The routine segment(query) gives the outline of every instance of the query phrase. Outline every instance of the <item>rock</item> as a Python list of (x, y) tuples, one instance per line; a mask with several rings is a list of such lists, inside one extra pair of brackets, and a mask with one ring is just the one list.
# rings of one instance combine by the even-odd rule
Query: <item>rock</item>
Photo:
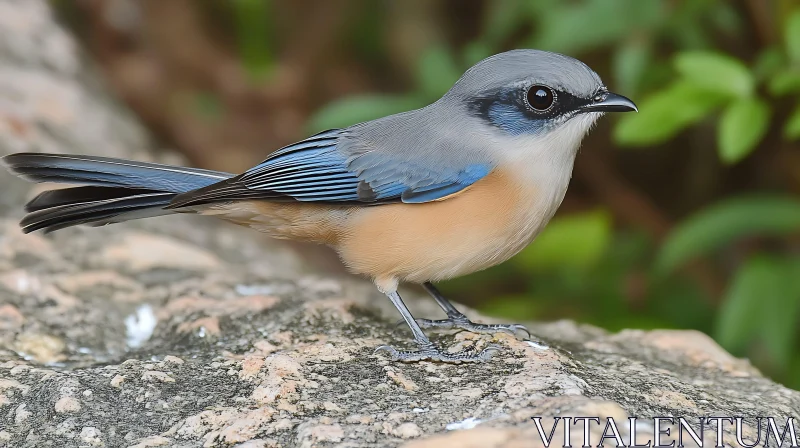
[(416, 424), (412, 423), (403, 423), (396, 428), (391, 431), (392, 435), (399, 437), (403, 439), (409, 439), (418, 437), (422, 434), (422, 430)]
[(24, 324), (24, 317), (17, 308), (9, 304), (0, 305), (0, 331), (5, 332), (10, 332), (14, 330), (18, 330)]
[(65, 358), (63, 351), (67, 345), (60, 338), (45, 334), (39, 334), (24, 332), (20, 332), (17, 337), (13, 347), (16, 352), (32, 359), (42, 364), (48, 364), (61, 361)]
[(171, 439), (161, 436), (152, 436), (140, 439), (135, 445), (132, 445), (128, 448), (149, 448), (169, 445), (171, 443)]
[(139, 272), (158, 268), (167, 269), (167, 268), (205, 271), (219, 266), (219, 261), (213, 254), (195, 246), (189, 245), (169, 238), (137, 232), (129, 234), (124, 240), (112, 245), (105, 247), (98, 257), (112, 266), (120, 266), (135, 272)]
[(143, 381), (154, 382), (169, 382), (173, 383), (176, 381), (166, 373), (158, 371), (147, 370), (149, 371), (144, 372), (141, 377)]
[(31, 413), (25, 409), (27, 404), (23, 403), (16, 408), (14, 415), (14, 423), (19, 426), (25, 423), (31, 415)]
[[(504, 335), (435, 335), (435, 343), (477, 348), (493, 343), (504, 347), (492, 362), (478, 365), (398, 364), (372, 352), (380, 344), (409, 346), (409, 332), (394, 326), (398, 316), (386, 299), (365, 281), (312, 276), (288, 248), (245, 229), (196, 217), (175, 216), (95, 228), (72, 228), (49, 235), (23, 235), (16, 226), (31, 186), (0, 173), (0, 295), (0, 446), (215, 447), (335, 446), (490, 447), (535, 446), (539, 437), (535, 421), (547, 429), (564, 416), (600, 416), (604, 425), (614, 419), (623, 438), (632, 432), (627, 417), (681, 416), (694, 421), (700, 416), (747, 416), (773, 416), (779, 421), (800, 414), (800, 393), (771, 382), (744, 360), (733, 358), (708, 337), (693, 331), (623, 331), (616, 334), (568, 321), (530, 325), (533, 333), (548, 345), (527, 343)], [(140, 125), (108, 96), (79, 54), (72, 38), (56, 25), (44, 0), (0, 0), (0, 155), (18, 151), (78, 152), (155, 161), (181, 162), (177, 156), (146, 150), (153, 146)], [(406, 292), (405, 299), (418, 317), (440, 317), (436, 304)], [(652, 420), (640, 420), (632, 427), (641, 434), (654, 429)], [(722, 431), (728, 446), (737, 443), (731, 424)], [(593, 424), (588, 430), (596, 445), (603, 428)], [(571, 440), (576, 447), (584, 430), (575, 426)]]
[(101, 438), (102, 434), (97, 428), (93, 427), (82, 427), (81, 431), (79, 436), (82, 442), (91, 446), (105, 446)]
[(111, 387), (120, 388), (125, 379), (126, 378), (122, 375), (115, 375), (110, 382)]
[(64, 396), (57, 400), (54, 406), (55, 412), (60, 414), (71, 413), (75, 413), (81, 410), (81, 404), (79, 400), (73, 397), (68, 396)]
[(309, 446), (307, 447), (318, 446), (322, 442), (340, 442), (344, 437), (344, 432), (342, 428), (339, 424), (327, 424), (311, 425), (301, 424), (298, 430), (298, 436), (299, 446)]
[(165, 363), (182, 364), (185, 362), (180, 358), (176, 356), (168, 355), (164, 357), (163, 362)]
[(409, 391), (414, 391), (419, 389), (419, 386), (411, 380), (406, 377), (401, 371), (394, 368), (394, 367), (387, 366), (383, 368), (387, 372), (387, 376), (400, 386)]

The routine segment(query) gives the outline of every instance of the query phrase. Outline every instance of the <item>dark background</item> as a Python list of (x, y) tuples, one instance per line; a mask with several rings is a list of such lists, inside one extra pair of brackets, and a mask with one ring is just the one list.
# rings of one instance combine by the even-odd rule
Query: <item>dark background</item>
[[(749, 357), (763, 372), (792, 387), (800, 389), (800, 200), (800, 153), (797, 142), (800, 137), (800, 2), (788, 0), (603, 0), (413, 1), (331, 0), (321, 1), (213, 0), (53, 0), (64, 23), (76, 31), (113, 88), (167, 146), (179, 149), (196, 165), (238, 173), (266, 157), (272, 151), (312, 133), (426, 105), (442, 95), (468, 66), (488, 55), (512, 48), (536, 48), (567, 53), (593, 66), (611, 89), (634, 99), (642, 112), (605, 118), (586, 140), (577, 160), (573, 181), (561, 210), (535, 244), (502, 266), (441, 285), (453, 299), (509, 320), (569, 318), (609, 328), (693, 328), (709, 334), (733, 354)], [(300, 249), (329, 269), (339, 269), (331, 256), (304, 246)]]

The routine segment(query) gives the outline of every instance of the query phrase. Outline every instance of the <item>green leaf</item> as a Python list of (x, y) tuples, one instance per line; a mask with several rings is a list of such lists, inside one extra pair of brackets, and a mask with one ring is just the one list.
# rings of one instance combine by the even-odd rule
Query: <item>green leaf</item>
[(713, 12), (709, 15), (708, 19), (712, 22), (714, 27), (722, 31), (729, 36), (734, 37), (741, 35), (742, 31), (742, 21), (736, 8), (731, 4), (719, 2), (713, 5)]
[(614, 55), (613, 63), (614, 75), (616, 79), (616, 84), (620, 90), (628, 94), (632, 94), (637, 91), (638, 86), (651, 58), (651, 51), (647, 42), (641, 39), (631, 39), (619, 48)]
[(679, 82), (643, 100), (639, 106), (639, 113), (633, 114), (625, 114), (619, 121), (614, 131), (614, 138), (619, 144), (632, 146), (659, 143), (669, 139), (686, 127), (701, 120), (711, 113), (714, 109), (725, 101), (725, 97), (715, 92), (708, 91), (686, 82)]
[(753, 65), (752, 73), (756, 80), (763, 80), (774, 76), (786, 67), (786, 58), (782, 48), (778, 47), (777, 45), (773, 45), (762, 50), (758, 55)]
[(494, 53), (489, 45), (485, 41), (478, 40), (470, 43), (465, 46), (462, 53), (462, 60), (470, 66), (475, 64), (485, 58), (489, 57)]
[(329, 103), (314, 113), (307, 125), (310, 131), (316, 132), (328, 129), (343, 127), (385, 116), (422, 107), (426, 104), (425, 100), (415, 96), (366, 95), (349, 97)]
[(797, 261), (764, 256), (753, 257), (739, 268), (731, 285), (726, 293), (716, 324), (715, 336), (722, 346), (733, 352), (742, 352), (744, 348), (759, 338), (778, 365), (786, 366), (791, 358), (793, 343), (797, 331), (796, 320), (800, 311), (800, 282), (796, 281), (800, 273), (800, 265)]
[(674, 228), (660, 249), (655, 262), (656, 273), (666, 274), (693, 258), (713, 251), (744, 237), (759, 235), (784, 235), (800, 232), (800, 200), (790, 197), (771, 195), (754, 195), (730, 199), (709, 207), (685, 220)]
[(783, 131), (784, 136), (788, 139), (793, 140), (800, 138), (800, 106), (798, 106), (793, 112), (787, 120), (784, 126)]
[(775, 96), (780, 96), (792, 93), (800, 92), (800, 73), (792, 70), (787, 70), (776, 73), (773, 77), (770, 78), (768, 86), (770, 93)]
[(267, 75), (272, 67), (272, 56), (270, 47), (271, 9), (271, 2), (260, 0), (235, 0), (230, 4), (233, 6), (236, 19), (236, 27), (239, 55), (248, 74), (253, 81), (260, 81)]
[(646, 32), (659, 28), (667, 16), (664, 3), (657, 0), (588, 0), (580, 2), (555, 2), (551, 4), (538, 0), (525, 2), (531, 6), (530, 10), (536, 31), (528, 43), (529, 47), (547, 49), (571, 54), (615, 43), (632, 34), (632, 30), (642, 30)]
[(762, 258), (756, 258), (749, 261), (738, 270), (731, 285), (726, 293), (715, 324), (715, 338), (722, 346), (731, 351), (741, 351), (752, 334), (759, 329), (760, 323), (758, 317), (763, 316), (762, 309), (763, 302), (760, 295), (772, 292), (777, 284), (773, 282), (770, 261)]
[(426, 50), (421, 56), (417, 66), (417, 82), (424, 95), (431, 99), (438, 98), (448, 91), (459, 78), (462, 72), (457, 65), (450, 50), (444, 46), (440, 45), (435, 45)]
[(673, 6), (675, 6), (668, 18), (668, 25), (664, 31), (663, 37), (669, 40), (671, 45), (680, 48), (707, 48), (713, 46), (711, 34), (709, 28), (703, 19), (709, 15), (708, 11), (709, 7), (708, 2), (682, 2)]
[(586, 267), (596, 262), (606, 250), (609, 245), (612, 236), (610, 215), (605, 211), (600, 210), (591, 212), (574, 214), (552, 220), (532, 244), (518, 255), (515, 259), (524, 269), (539, 269), (571, 267)]
[(483, 15), (484, 20), (482, 28), (482, 38), (489, 46), (498, 46), (514, 32), (520, 25), (524, 23), (524, 3), (519, 0), (502, 0), (500, 1), (491, 2), (486, 5), (487, 10)]
[(755, 85), (753, 77), (748, 69), (741, 61), (729, 56), (713, 52), (683, 52), (675, 56), (674, 61), (676, 69), (683, 78), (704, 89), (736, 97), (744, 97), (752, 95)]
[(784, 34), (787, 52), (791, 61), (795, 63), (800, 63), (800, 10), (795, 10), (786, 21)]
[(759, 99), (740, 99), (729, 105), (725, 110), (719, 122), (718, 131), (719, 154), (722, 161), (729, 164), (736, 163), (748, 155), (762, 139), (768, 128), (770, 113), (769, 106), (763, 101)]

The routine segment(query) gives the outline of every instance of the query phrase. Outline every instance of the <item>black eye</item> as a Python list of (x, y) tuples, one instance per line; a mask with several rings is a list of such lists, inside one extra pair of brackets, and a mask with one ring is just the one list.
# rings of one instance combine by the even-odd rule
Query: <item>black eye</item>
[(531, 87), (530, 87), (527, 93), (527, 100), (529, 105), (534, 109), (538, 111), (545, 111), (551, 107), (554, 101), (554, 93), (550, 88), (543, 86), (536, 85)]

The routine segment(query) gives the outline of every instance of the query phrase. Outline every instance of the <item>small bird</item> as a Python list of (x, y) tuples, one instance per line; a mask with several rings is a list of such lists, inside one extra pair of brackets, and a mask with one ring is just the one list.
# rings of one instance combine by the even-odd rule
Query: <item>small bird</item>
[[(500, 348), (492, 344), (479, 352), (450, 353), (432, 344), (421, 328), (456, 328), (479, 333), (504, 332), (514, 334), (528, 329), (518, 324), (485, 325), (471, 322), (437, 291), (432, 283), (485, 269), (507, 260), (533, 241), (557, 210), (565, 194), (581, 140), (603, 113), (638, 110), (631, 100), (608, 91), (598, 75), (584, 63), (562, 54), (523, 48), (490, 56), (470, 68), (441, 99), (423, 108), (320, 133), (275, 151), (261, 163), (238, 175), (214, 171), (83, 155), (19, 153), (2, 158), (12, 172), (31, 181), (66, 183), (78, 186), (42, 192), (28, 203), (21, 227), (25, 233), (41, 230), (48, 232), (80, 224), (98, 226), (173, 213), (190, 213), (212, 216), (255, 229), (276, 238), (325, 244), (333, 248), (350, 271), (367, 276), (390, 299), (412, 331), (417, 350), (403, 351), (384, 345), (375, 350), (387, 352), (394, 361), (485, 362)], [(448, 316), (442, 320), (414, 319), (398, 293), (399, 282), (421, 283)]]

